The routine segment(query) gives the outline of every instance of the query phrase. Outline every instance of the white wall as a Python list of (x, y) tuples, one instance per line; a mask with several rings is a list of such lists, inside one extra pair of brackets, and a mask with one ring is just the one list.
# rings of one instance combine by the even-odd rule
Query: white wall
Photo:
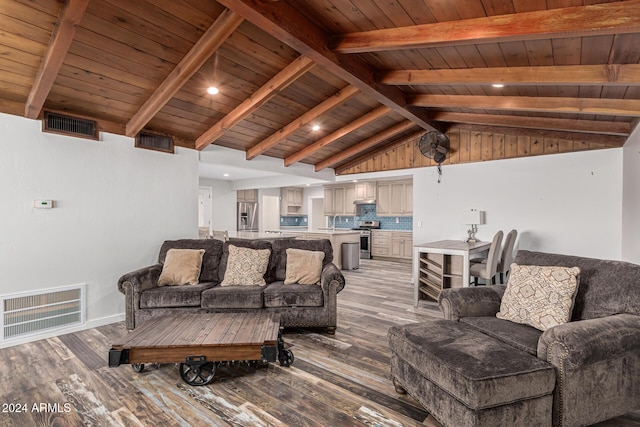
[[(0, 269), (4, 278), (0, 283), (0, 294), (46, 289), (70, 284), (87, 283), (87, 313), (88, 327), (120, 320), (124, 311), (124, 299), (117, 289), (117, 280), (122, 274), (156, 262), (159, 248), (164, 239), (197, 237), (197, 152), (178, 148), (175, 155), (134, 148), (133, 139), (110, 134), (101, 134), (101, 142), (42, 133), (40, 122), (0, 113), (0, 204)], [(54, 210), (39, 210), (32, 207), (35, 198), (54, 199)]]
[(199, 186), (208, 187), (212, 189), (211, 229), (220, 230), (235, 231), (237, 228), (236, 218), (237, 202), (237, 191), (231, 188), (230, 181), (199, 178)]
[[(513, 228), (519, 231), (517, 248), (612, 259), (621, 259), (622, 177), (622, 148), (457, 165), (443, 166), (442, 182), (438, 184), (435, 168), (414, 169), (414, 242), (418, 243), (455, 238), (464, 239), (467, 227), (459, 223), (460, 213), (473, 208), (486, 212), (486, 225), (480, 225), (477, 237), (484, 241), (490, 241), (497, 229), (506, 232)], [(417, 227), (418, 220), (422, 222), (423, 227)]]
[(623, 197), (622, 220), (622, 259), (638, 264), (640, 264), (640, 126), (637, 126), (623, 148)]

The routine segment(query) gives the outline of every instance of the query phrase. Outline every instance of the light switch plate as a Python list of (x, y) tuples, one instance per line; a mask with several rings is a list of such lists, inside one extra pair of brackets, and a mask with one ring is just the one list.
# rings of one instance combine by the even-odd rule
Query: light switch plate
[(34, 208), (41, 209), (49, 209), (53, 208), (53, 201), (51, 200), (35, 199), (34, 202)]

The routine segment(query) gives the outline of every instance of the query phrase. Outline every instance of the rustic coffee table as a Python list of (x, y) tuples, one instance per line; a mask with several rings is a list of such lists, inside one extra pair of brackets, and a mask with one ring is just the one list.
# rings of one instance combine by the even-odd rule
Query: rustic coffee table
[(131, 364), (136, 373), (144, 370), (144, 363), (180, 363), (180, 375), (187, 384), (196, 386), (209, 384), (213, 379), (218, 363), (226, 361), (274, 362), (278, 360), (282, 366), (290, 366), (294, 359), (292, 351), (284, 348), (279, 313), (222, 313), (170, 315), (147, 321), (130, 333), (118, 344), (114, 344), (109, 352), (109, 367), (116, 367), (122, 364)]

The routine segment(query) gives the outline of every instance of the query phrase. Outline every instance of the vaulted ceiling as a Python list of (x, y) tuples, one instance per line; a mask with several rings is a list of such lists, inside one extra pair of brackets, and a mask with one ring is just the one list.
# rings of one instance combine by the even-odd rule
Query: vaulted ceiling
[[(245, 151), (248, 160), (263, 155), (282, 159), (286, 167), (298, 162), (313, 164), (317, 171), (329, 167), (348, 172), (347, 166), (406, 141), (414, 142), (426, 131), (436, 130), (448, 133), (462, 128), (486, 134), (545, 135), (573, 143), (568, 151), (622, 146), (640, 118), (640, 0), (614, 1), (584, 0), (200, 0), (0, 0), (0, 111), (36, 119), (47, 109), (97, 120), (102, 130), (133, 136), (144, 129), (173, 136), (180, 145), (200, 150), (213, 144)], [(531, 150), (515, 150), (515, 156), (533, 155)], [(216, 95), (206, 93), (209, 86), (220, 88)]]

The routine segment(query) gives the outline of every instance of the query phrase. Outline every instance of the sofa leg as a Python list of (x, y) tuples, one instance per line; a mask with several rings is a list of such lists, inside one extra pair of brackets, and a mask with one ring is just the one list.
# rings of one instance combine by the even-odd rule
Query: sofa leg
[(392, 380), (396, 392), (400, 394), (405, 394), (407, 393), (403, 386), (399, 383), (395, 377), (393, 377)]
[(334, 326), (331, 326), (327, 327), (327, 334), (331, 335), (335, 335), (336, 329), (336, 327)]

